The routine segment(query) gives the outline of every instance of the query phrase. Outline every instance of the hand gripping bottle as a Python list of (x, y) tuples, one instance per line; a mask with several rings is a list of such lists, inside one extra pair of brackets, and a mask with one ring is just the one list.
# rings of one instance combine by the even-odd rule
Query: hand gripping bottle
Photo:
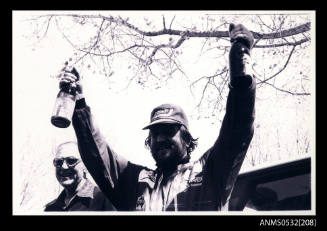
[[(74, 111), (76, 99), (75, 92), (76, 94), (76, 88), (75, 84), (66, 83), (62, 83), (61, 85), (60, 83), (60, 90), (57, 96), (52, 115), (51, 119), (51, 123), (55, 126), (59, 128), (66, 128), (70, 126), (72, 118)], [(78, 81), (79, 79), (79, 75), (75, 68), (74, 67), (71, 71), (77, 78)]]

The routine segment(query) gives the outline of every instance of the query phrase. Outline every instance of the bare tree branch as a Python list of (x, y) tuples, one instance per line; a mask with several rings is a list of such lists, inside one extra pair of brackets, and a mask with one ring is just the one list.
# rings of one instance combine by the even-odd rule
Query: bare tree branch
[(254, 48), (271, 48), (285, 46), (294, 46), (299, 45), (306, 42), (310, 41), (310, 39), (309, 38), (305, 38), (295, 42), (289, 42), (276, 44), (268, 45), (254, 45)]
[[(178, 70), (182, 71), (181, 67), (171, 58), (172, 52), (168, 50), (169, 54), (166, 53), (167, 49), (175, 49), (180, 47), (187, 38), (208, 38), (213, 37), (229, 40), (229, 32), (217, 30), (217, 26), (215, 30), (209, 29), (206, 31), (198, 31), (193, 27), (189, 29), (179, 30), (172, 29), (172, 25), (175, 17), (171, 20), (169, 28), (166, 28), (166, 20), (164, 14), (162, 17), (163, 29), (154, 31), (145, 31), (128, 22), (128, 19), (124, 19), (119, 16), (117, 17), (101, 15), (73, 14), (48, 14), (41, 17), (48, 17), (48, 27), (53, 17), (61, 16), (85, 19), (101, 19), (101, 23), (94, 43), (87, 48), (79, 48), (62, 32), (65, 39), (77, 50), (84, 53), (78, 61), (89, 55), (107, 57), (117, 54), (127, 52), (140, 61), (142, 66), (150, 66), (154, 60), (159, 63), (159, 59), (154, 59), (155, 55), (160, 51), (166, 55), (168, 63), (174, 63)], [(287, 46), (294, 46), (289, 54), (286, 62), (282, 68), (276, 73), (258, 83), (259, 84), (266, 83), (281, 73), (287, 66), (294, 52), (296, 46), (304, 43), (310, 41), (310, 37), (304, 35), (309, 31), (311, 26), (310, 22), (291, 28), (282, 30), (286, 18), (279, 18), (280, 24), (275, 24), (271, 27), (263, 22), (259, 16), (261, 24), (273, 32), (267, 33), (252, 32), (256, 40), (254, 48), (273, 48)], [(101, 37), (105, 34), (101, 34), (104, 22), (109, 22), (111, 26), (112, 43), (118, 41), (122, 49), (107, 50), (107, 52), (103, 52), (99, 49), (95, 49), (99, 43)], [(167, 35), (180, 36), (174, 45), (170, 39), (168, 43), (156, 44), (151, 42), (151, 40), (147, 41), (143, 38), (157, 37), (155, 36)], [(210, 84), (217, 88), (220, 95), (221, 93), (213, 81), (213, 77), (217, 77), (223, 73), (219, 73), (210, 77), (203, 77), (195, 81), (191, 84), (191, 88), (202, 79), (208, 79), (206, 87)], [(260, 45), (259, 43), (265, 40), (273, 40), (276, 39), (282, 39), (286, 42)], [(120, 36), (130, 36), (142, 42), (137, 41), (133, 44), (130, 44), (130, 39), (121, 41)], [(305, 37), (296, 41), (293, 37), (293, 42), (287, 41), (285, 37), (289, 37), (300, 34)], [(216, 48), (224, 50), (223, 56), (228, 51), (229, 47), (220, 45)], [(123, 31), (123, 27), (131, 31)], [(155, 76), (151, 69), (147, 69), (151, 71), (151, 75)], [(139, 48), (144, 48), (140, 52)], [(163, 64), (161, 68), (166, 68)], [(302, 95), (307, 93), (298, 93)], [(106, 28), (109, 28), (109, 23)], [(123, 32), (119, 34), (118, 31)]]
[(171, 29), (173, 21), (174, 21), (175, 17), (175, 14), (170, 24), (169, 29)]
[(259, 84), (265, 83), (271, 79), (275, 77), (283, 71), (287, 66), (294, 51), (296, 47), (297, 46), (293, 46), (292, 50), (291, 50), (290, 54), (289, 54), (285, 64), (284, 65), (278, 72), (271, 76), (266, 79), (263, 80), (258, 83)]
[(151, 55), (149, 56), (148, 60), (148, 64), (149, 66), (152, 62), (152, 59), (158, 50), (162, 48), (166, 48), (168, 47), (174, 49), (175, 49), (181, 46), (181, 45), (186, 39), (185, 35), (183, 34), (180, 38), (176, 43), (175, 45), (166, 44), (162, 44), (155, 47)]
[(288, 90), (282, 89), (277, 87), (272, 84), (271, 84), (268, 82), (266, 82), (266, 84), (274, 88), (279, 91), (290, 94), (294, 96), (307, 96), (312, 94), (305, 92), (300, 93), (294, 92), (292, 92)]
[(163, 16), (163, 28), (166, 29), (165, 18), (163, 14), (162, 18)]
[(200, 106), (204, 97), (205, 92), (209, 84), (213, 85), (217, 90), (218, 91), (220, 96), (222, 97), (222, 93), (224, 86), (226, 82), (225, 80), (223, 85), (221, 89), (217, 87), (215, 83), (213, 82), (214, 83), (210, 82), (215, 78), (219, 76), (222, 76), (223, 74), (228, 72), (227, 68), (225, 66), (222, 70), (215, 74), (211, 76), (203, 76), (198, 79), (192, 83), (191, 84), (189, 87), (192, 93), (192, 87), (196, 84), (202, 80), (206, 79), (207, 81), (207, 82), (202, 92), (201, 98), (197, 106), (198, 107)]
[[(123, 19), (121, 17), (115, 18), (111, 16), (108, 17), (103, 15), (85, 15), (79, 14), (81, 15), (73, 14), (49, 14), (42, 17), (58, 16), (62, 16), (80, 18), (86, 18), (101, 19), (109, 21), (115, 23), (123, 25), (133, 30), (138, 33), (143, 35), (153, 37), (151, 36), (170, 35), (180, 35), (184, 34), (188, 37), (229, 37), (229, 31), (201, 31), (203, 32), (195, 31), (188, 31), (190, 30), (185, 31), (169, 29), (164, 28), (158, 31), (146, 31), (142, 30)], [(311, 27), (311, 23), (309, 22), (299, 26), (278, 32), (274, 33), (264, 33), (252, 32), (255, 39), (274, 39), (286, 37), (296, 35), (305, 32), (309, 31)]]
[(50, 24), (51, 20), (51, 19), (54, 17), (50, 16), (47, 22), (47, 26), (43, 36), (43, 38), (46, 37)]

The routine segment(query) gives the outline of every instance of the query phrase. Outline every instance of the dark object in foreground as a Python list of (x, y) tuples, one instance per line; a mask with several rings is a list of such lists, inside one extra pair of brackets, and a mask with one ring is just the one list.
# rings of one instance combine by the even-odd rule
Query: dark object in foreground
[(231, 197), (229, 206), (229, 210), (240, 211), (248, 208), (261, 211), (301, 210), (311, 210), (311, 157), (300, 159), (250, 171), (239, 174), (238, 178)]

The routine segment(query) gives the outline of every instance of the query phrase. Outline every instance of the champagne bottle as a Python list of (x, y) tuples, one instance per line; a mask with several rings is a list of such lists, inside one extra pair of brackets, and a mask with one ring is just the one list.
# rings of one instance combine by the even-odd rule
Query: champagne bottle
[[(54, 107), (51, 118), (51, 123), (55, 126), (59, 128), (66, 128), (70, 126), (72, 118), (74, 111), (76, 100), (76, 88), (75, 84), (66, 83), (62, 83), (60, 86), (60, 90), (58, 94), (57, 95)], [(76, 75), (78, 81), (79, 75), (75, 68), (72, 68), (71, 72)], [(68, 68), (67, 66), (66, 69)]]

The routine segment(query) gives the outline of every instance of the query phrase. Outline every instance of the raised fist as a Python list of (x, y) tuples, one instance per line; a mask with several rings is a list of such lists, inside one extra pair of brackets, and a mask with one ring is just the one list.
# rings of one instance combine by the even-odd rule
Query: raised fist
[(62, 70), (62, 72), (59, 84), (59, 88), (62, 89), (64, 88), (71, 93), (75, 95), (76, 94), (81, 94), (83, 93), (82, 86), (80, 79), (80, 76), (78, 72), (75, 67), (67, 67), (67, 63), (64, 64), (66, 65)]
[(232, 45), (230, 51), (229, 55), (230, 77), (230, 82), (231, 86), (236, 87), (244, 87), (250, 86), (253, 80), (253, 72), (252, 72), (250, 52), (254, 42), (254, 38), (251, 32), (247, 29), (241, 24), (235, 25), (230, 23), (229, 31)]
[(254, 39), (253, 35), (246, 27), (241, 24), (234, 25), (236, 24), (231, 23), (229, 27), (229, 31), (231, 42), (232, 43), (236, 42), (240, 42), (244, 44), (248, 49), (252, 49), (253, 43), (254, 43)]

